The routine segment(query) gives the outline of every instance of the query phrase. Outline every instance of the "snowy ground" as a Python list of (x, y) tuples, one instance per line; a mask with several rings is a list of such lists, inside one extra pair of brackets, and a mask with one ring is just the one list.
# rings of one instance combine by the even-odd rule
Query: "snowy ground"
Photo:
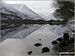
[[(41, 27), (40, 28), (32, 33), (25, 38), (24, 39), (8, 39), (2, 42), (0, 45), (0, 56), (29, 56), (28, 54), (29, 51), (32, 51), (32, 54), (30, 56), (46, 56), (47, 55), (47, 56), (54, 56), (53, 54), (55, 54), (54, 50), (52, 48), (53, 48), (53, 45), (51, 43), (53, 40), (55, 40), (60, 37), (53, 33), (53, 32), (49, 29), (49, 25), (45, 25)], [(42, 52), (42, 49), (43, 47), (48, 47), (50, 49), (50, 52), (47, 53), (43, 53), (43, 54), (41, 53)], [(43, 45), (38, 47), (34, 46), (34, 44), (36, 44), (36, 43), (41, 43)], [(40, 41), (39, 39), (41, 39)], [(55, 55), (55, 56), (57, 56)]]

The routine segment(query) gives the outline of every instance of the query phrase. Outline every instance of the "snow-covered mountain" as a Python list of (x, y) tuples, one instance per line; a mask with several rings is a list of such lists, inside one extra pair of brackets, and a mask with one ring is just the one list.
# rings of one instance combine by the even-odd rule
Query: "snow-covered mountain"
[[(24, 15), (24, 14), (16, 10), (3, 2), (0, 2), (0, 9), (1, 17), (4, 21), (3, 17), (4, 18), (3, 16), (2, 18), (2, 15), (11, 16), (11, 20), (12, 18), (13, 17), (17, 18), (18, 16), (18, 19), (22, 19), (22, 15)], [(7, 18), (5, 18), (5, 19), (6, 19)]]
[[(5, 2), (0, 2), (0, 13), (1, 15), (0, 20), (4, 20), (9, 19), (10, 20), (17, 19), (21, 20), (24, 19), (34, 19), (34, 18), (27, 14), (25, 14), (22, 12), (17, 10), (8, 4), (3, 3)], [(2, 38), (6, 38), (5, 39), (9, 37), (11, 35), (8, 33), (11, 33), (13, 35), (25, 29), (27, 30), (28, 27), (28, 29), (32, 30), (26, 33), (31, 33), (33, 31), (36, 29), (38, 29), (37, 28), (37, 24), (36, 27), (34, 27), (35, 29), (34, 28), (33, 30), (31, 29), (33, 28), (30, 29), (31, 28), (29, 27), (33, 27), (34, 25), (29, 24), (31, 25), (23, 25), (15, 24), (17, 25), (11, 24), (7, 24), (1, 23), (0, 26), (1, 27), (0, 34), (1, 34), (0, 37), (1, 38), (0, 41)], [(38, 14), (37, 17), (39, 17)], [(6, 36), (8, 37), (3, 37)], [(26, 11), (26, 13), (27, 13), (27, 12)], [(35, 16), (34, 15), (34, 17), (35, 17)], [(11, 38), (12, 37), (10, 37), (10, 38)]]
[(10, 6), (11, 6), (18, 11), (19, 11), (27, 15), (36, 20), (39, 19), (44, 19), (41, 17), (36, 13), (29, 8), (24, 4), (10, 4)]
[[(0, 12), (1, 16), (0, 20), (5, 20), (9, 19), (10, 20), (17, 19), (22, 20), (22, 16), (21, 18), (22, 13), (18, 12), (17, 14), (17, 10), (13, 9), (15, 8), (10, 7), (6, 4), (4, 2), (0, 2)], [(15, 25), (8, 24), (2, 23), (1, 24), (0, 27), (1, 25), (1, 30), (4, 28), (8, 28), (6, 27), (11, 28), (21, 26), (17, 24)], [(18, 15), (21, 14), (20, 16)]]
[[(0, 9), (1, 7), (0, 12), (4, 13), (17, 15), (18, 16), (22, 18), (23, 19), (42, 19), (42, 17), (41, 17), (36, 13), (34, 12), (25, 5), (21, 4), (5, 4), (4, 2), (0, 2)], [(10, 12), (11, 13), (9, 13), (9, 12)]]

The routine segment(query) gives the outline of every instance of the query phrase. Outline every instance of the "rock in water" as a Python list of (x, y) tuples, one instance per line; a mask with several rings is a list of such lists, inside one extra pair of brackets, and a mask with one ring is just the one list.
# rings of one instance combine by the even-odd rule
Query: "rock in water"
[(52, 41), (53, 46), (54, 45), (59, 43), (55, 40), (56, 41)]
[(42, 53), (45, 53), (50, 51), (48, 47), (44, 47), (43, 49), (42, 47)]
[(58, 38), (57, 41), (62, 42), (63, 40), (63, 38)]
[(29, 51), (28, 54), (31, 55), (32, 51)]
[(39, 39), (40, 41), (42, 40), (40, 39)]
[(34, 44), (34, 46), (38, 47), (42, 45), (41, 43), (38, 43)]

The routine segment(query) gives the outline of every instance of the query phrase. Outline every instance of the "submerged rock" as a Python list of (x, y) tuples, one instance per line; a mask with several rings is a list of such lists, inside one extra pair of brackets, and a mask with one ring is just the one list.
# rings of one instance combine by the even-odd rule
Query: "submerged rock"
[(40, 41), (42, 40), (40, 39), (39, 39)]
[(58, 38), (57, 41), (62, 42), (63, 40), (63, 38)]
[(42, 53), (50, 52), (50, 49), (48, 47), (44, 47), (43, 49), (42, 47)]
[(55, 40), (56, 41), (52, 41), (53, 46), (54, 45), (59, 43)]
[(32, 51), (30, 51), (29, 50), (28, 55), (31, 55), (32, 53)]
[(42, 45), (41, 43), (38, 43), (34, 44), (34, 46), (38, 47)]

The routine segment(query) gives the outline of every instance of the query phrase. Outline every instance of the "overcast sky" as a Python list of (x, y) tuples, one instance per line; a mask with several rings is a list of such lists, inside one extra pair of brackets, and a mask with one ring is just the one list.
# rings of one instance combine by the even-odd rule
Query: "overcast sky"
[(54, 9), (52, 5), (53, 4), (53, 0), (49, 0), (51, 1), (4, 1), (5, 3), (10, 4), (25, 4), (26, 5), (31, 9), (37, 13), (44, 14), (44, 15), (48, 15), (54, 12), (55, 11), (55, 7)]

